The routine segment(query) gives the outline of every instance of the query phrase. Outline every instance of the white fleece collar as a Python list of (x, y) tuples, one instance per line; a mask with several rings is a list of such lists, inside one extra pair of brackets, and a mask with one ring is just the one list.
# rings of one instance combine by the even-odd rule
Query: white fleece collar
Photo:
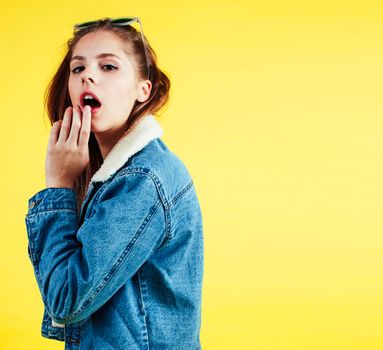
[(152, 114), (148, 114), (140, 119), (139, 121), (130, 132), (121, 138), (112, 148), (104, 160), (100, 168), (95, 173), (89, 182), (105, 181), (126, 163), (129, 158), (142, 149), (151, 141), (162, 136), (163, 131), (160, 125)]

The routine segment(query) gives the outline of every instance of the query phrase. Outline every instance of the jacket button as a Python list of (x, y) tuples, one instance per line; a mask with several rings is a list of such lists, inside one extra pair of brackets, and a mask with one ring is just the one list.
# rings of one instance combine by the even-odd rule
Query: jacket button
[(34, 201), (32, 201), (29, 206), (29, 209), (31, 209), (35, 206), (36, 202)]

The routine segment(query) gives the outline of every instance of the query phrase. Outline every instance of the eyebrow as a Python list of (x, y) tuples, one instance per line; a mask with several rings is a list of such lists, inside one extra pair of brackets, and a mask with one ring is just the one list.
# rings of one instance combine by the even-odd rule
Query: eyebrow
[[(122, 60), (118, 56), (112, 53), (103, 53), (99, 54), (96, 58), (114, 57), (119, 58), (117, 59)], [(77, 55), (77, 56), (72, 57), (71, 61), (76, 60), (85, 60), (85, 58), (86, 57), (82, 56)]]

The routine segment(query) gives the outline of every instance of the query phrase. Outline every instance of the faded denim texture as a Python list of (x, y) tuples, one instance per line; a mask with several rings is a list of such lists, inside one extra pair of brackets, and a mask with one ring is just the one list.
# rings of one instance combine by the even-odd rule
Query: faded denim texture
[(193, 181), (183, 162), (170, 150), (160, 138), (148, 136), (147, 144), (135, 153), (105, 181), (91, 181), (80, 213), (76, 213), (76, 192), (69, 188), (44, 188), (28, 200), (29, 209), (25, 217), (28, 239), (28, 252), (44, 305), (44, 313), (41, 328), (42, 335), (47, 338), (65, 341), (65, 349), (98, 350), (108, 349), (141, 350), (192, 350), (201, 349), (200, 338), (203, 267), (204, 258), (202, 216)]

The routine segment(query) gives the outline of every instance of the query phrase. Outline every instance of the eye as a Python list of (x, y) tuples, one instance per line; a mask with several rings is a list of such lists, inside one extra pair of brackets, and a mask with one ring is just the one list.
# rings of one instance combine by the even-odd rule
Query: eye
[(112, 70), (117, 70), (118, 68), (110, 64), (106, 64), (102, 66), (103, 68), (106, 67), (111, 67), (111, 69), (106, 69), (107, 71)]
[(77, 66), (79, 67), (75, 67), (72, 71), (72, 73), (78, 73), (78, 71), (75, 71), (79, 68), (83, 68), (83, 66)]
[[(115, 70), (119, 69), (118, 68), (110, 64), (106, 64), (102, 66), (102, 69), (108, 71)], [(82, 68), (81, 69), (81, 70), (85, 67), (81, 66), (77, 66), (79, 67), (75, 67), (72, 71), (72, 73), (77, 74), (75, 73), (79, 73), (78, 69)], [(104, 67), (109, 67), (106, 69), (104, 69)]]

